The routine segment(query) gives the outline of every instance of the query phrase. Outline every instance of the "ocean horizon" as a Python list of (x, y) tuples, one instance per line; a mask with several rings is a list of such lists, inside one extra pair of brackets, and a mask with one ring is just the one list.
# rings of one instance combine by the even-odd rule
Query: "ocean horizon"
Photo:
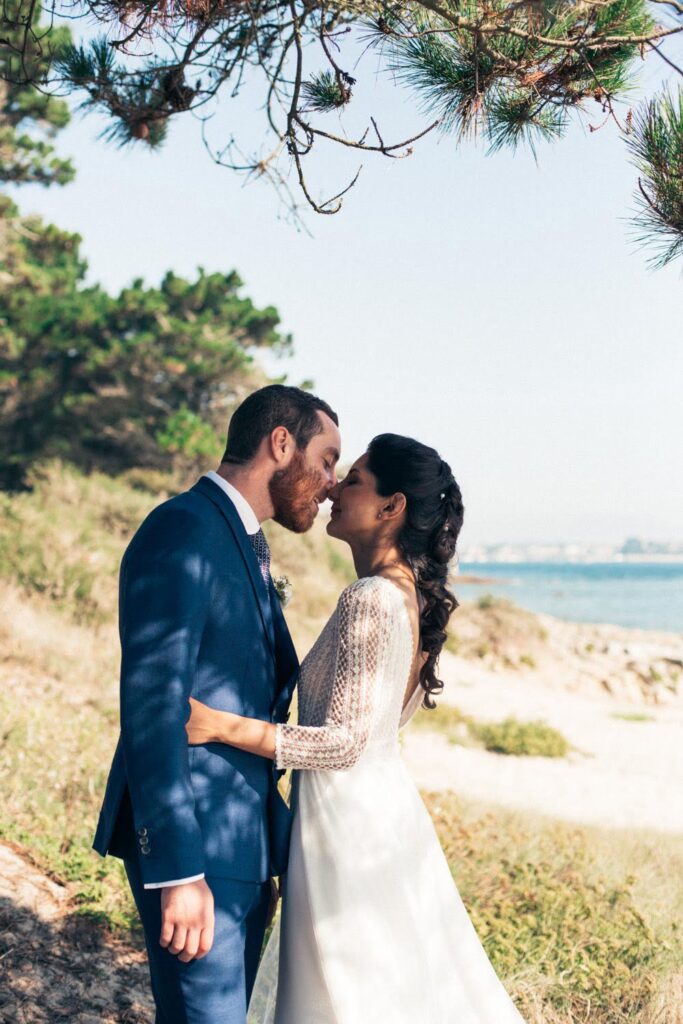
[[(533, 612), (544, 613), (569, 621), (610, 624), (633, 628), (683, 633), (683, 562), (620, 562), (598, 563), (524, 562), (516, 563), (484, 562), (461, 562), (454, 583), (455, 591), (460, 601), (475, 601), (486, 593), (505, 598)], [(479, 582), (461, 582), (459, 575), (478, 577)]]

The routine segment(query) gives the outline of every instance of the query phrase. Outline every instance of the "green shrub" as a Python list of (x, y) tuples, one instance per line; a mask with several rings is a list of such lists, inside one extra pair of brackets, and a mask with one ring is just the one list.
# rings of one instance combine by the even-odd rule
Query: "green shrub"
[(187, 461), (196, 462), (201, 459), (219, 461), (224, 446), (212, 428), (196, 413), (184, 405), (172, 413), (161, 428), (156, 432), (155, 439), (161, 450), (170, 454), (183, 456)]
[(522, 722), (511, 716), (498, 723), (481, 722), (452, 705), (441, 703), (435, 709), (418, 713), (413, 720), (413, 727), (442, 733), (453, 743), (479, 746), (496, 753), (520, 756), (564, 757), (570, 751), (570, 744), (560, 732), (543, 721)]
[(487, 750), (497, 753), (520, 756), (565, 757), (571, 747), (565, 737), (557, 730), (542, 720), (523, 722), (509, 716), (500, 723), (474, 723), (470, 727), (475, 736)]

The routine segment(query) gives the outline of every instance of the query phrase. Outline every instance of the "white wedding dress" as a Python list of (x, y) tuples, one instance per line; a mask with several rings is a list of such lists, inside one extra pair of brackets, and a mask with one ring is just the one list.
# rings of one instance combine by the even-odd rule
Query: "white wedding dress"
[(414, 644), (408, 611), (400, 590), (386, 578), (372, 577), (357, 581), (343, 592), (334, 613), (302, 665), (298, 692), (299, 726), (277, 726), (276, 759), (280, 767), (293, 769), (293, 829), (280, 924), (274, 929), (262, 960), (248, 1014), (248, 1024), (524, 1024), (492, 967), (460, 898), (427, 811), (401, 759), (397, 734), (421, 703), (423, 692), (419, 684), (404, 710), (402, 706), (412, 670)]

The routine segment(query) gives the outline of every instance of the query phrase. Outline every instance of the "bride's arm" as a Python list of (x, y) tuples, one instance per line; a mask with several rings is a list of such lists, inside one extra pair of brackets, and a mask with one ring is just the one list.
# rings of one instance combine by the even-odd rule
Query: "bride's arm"
[(276, 725), (266, 721), (244, 717), (233, 713), (216, 710), (190, 697), (191, 715), (186, 724), (189, 745), (196, 745), (214, 742), (226, 744), (272, 760), (275, 758), (276, 740)]
[(190, 698), (191, 716), (186, 726), (190, 744), (223, 743), (276, 761), (278, 768), (325, 770), (340, 770), (351, 767), (357, 762), (367, 743), (373, 718), (375, 685), (382, 668), (391, 633), (384, 618), (386, 590), (369, 580), (362, 580), (348, 588), (341, 596), (338, 609), (339, 631), (335, 670), (327, 718), (323, 726), (293, 726), (266, 722), (216, 710)]

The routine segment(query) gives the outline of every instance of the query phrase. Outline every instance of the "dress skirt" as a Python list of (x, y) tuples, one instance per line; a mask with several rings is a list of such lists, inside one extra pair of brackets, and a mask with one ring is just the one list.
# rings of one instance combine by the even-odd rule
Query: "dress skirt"
[(261, 964), (249, 1011), (248, 1024), (501, 1024), (524, 1024), (519, 1014), (490, 963), (461, 900), (430, 817), (395, 745), (342, 771), (303, 771), (295, 773), (293, 788), (293, 831), (280, 925), (273, 931)]

